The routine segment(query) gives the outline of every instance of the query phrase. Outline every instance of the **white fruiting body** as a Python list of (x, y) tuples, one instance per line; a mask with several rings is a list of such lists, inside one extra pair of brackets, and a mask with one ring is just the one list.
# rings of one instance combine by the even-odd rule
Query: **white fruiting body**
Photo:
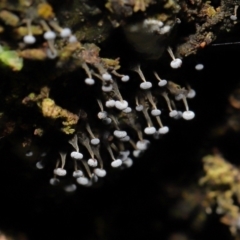
[(98, 145), (100, 143), (100, 139), (96, 138), (94, 138), (90, 140), (90, 143), (93, 145)]
[(154, 134), (156, 132), (156, 128), (154, 127), (146, 127), (144, 130), (145, 134), (150, 135)]
[(89, 85), (94, 85), (95, 84), (95, 80), (91, 78), (86, 78), (85, 81), (86, 84)]
[(150, 141), (145, 139), (142, 140), (137, 142), (136, 145), (137, 149), (141, 150), (142, 151), (146, 150), (149, 146), (150, 145)]
[(187, 110), (189, 111), (184, 111), (182, 115), (182, 117), (186, 120), (191, 120), (195, 117), (195, 113), (192, 111), (191, 111)]
[(61, 168), (57, 168), (55, 169), (54, 170), (54, 174), (58, 176), (65, 176), (67, 172), (66, 171), (66, 170)]
[(76, 151), (72, 151), (70, 155), (71, 155), (71, 157), (77, 160), (79, 160), (83, 158), (83, 154), (80, 153)]
[(203, 70), (204, 66), (203, 64), (197, 64), (196, 66), (195, 64), (195, 69), (199, 71)]
[(151, 112), (151, 115), (154, 116), (159, 116), (161, 114), (161, 110), (157, 109), (153, 109)]
[(122, 82), (126, 82), (130, 80), (128, 79), (130, 79), (128, 75), (123, 75), (125, 76), (122, 76), (121, 80)]
[(95, 170), (94, 168), (94, 173), (99, 177), (105, 177), (106, 175), (106, 171), (104, 169), (96, 168)]
[(73, 173), (73, 177), (76, 178), (82, 177), (83, 176), (83, 172), (80, 170), (75, 170)]
[(85, 177), (81, 177), (77, 178), (77, 183), (81, 185), (85, 185), (84, 186), (88, 185), (89, 181), (89, 179)]
[(158, 129), (159, 134), (165, 134), (169, 132), (169, 128), (166, 126), (162, 126), (164, 127), (159, 128), (159, 131)]
[(71, 29), (67, 28), (63, 28), (60, 32), (60, 36), (63, 38), (66, 38), (70, 36), (71, 34)]
[(173, 118), (177, 116), (178, 114), (179, 113), (175, 110), (172, 110), (169, 114), (169, 116)]
[(113, 99), (106, 101), (105, 106), (109, 108), (115, 107), (115, 100), (111, 100)]
[(123, 138), (127, 136), (127, 132), (125, 131), (115, 130), (113, 133), (115, 137), (119, 138)]
[(102, 77), (105, 81), (109, 81), (113, 78), (112, 77), (109, 73), (104, 73), (102, 76)]
[(121, 166), (123, 162), (122, 161), (121, 159), (117, 159), (113, 161), (112, 161), (111, 165), (113, 168), (117, 168)]
[(125, 109), (128, 107), (128, 102), (124, 100), (122, 101), (117, 100), (116, 102), (115, 100), (115, 107), (120, 110), (124, 110)]
[(88, 161), (88, 165), (92, 167), (96, 167), (98, 164), (96, 159), (91, 159), (91, 157)]
[(152, 83), (147, 81), (145, 82), (144, 82), (140, 84), (140, 88), (144, 90), (150, 89), (152, 87)]

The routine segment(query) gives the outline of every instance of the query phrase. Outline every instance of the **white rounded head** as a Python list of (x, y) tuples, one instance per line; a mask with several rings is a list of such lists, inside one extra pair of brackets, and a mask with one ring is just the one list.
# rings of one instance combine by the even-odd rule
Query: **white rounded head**
[(56, 186), (58, 183), (59, 185), (60, 180), (59, 182), (59, 179), (55, 178), (51, 178), (49, 182), (51, 185)]
[(105, 177), (106, 175), (106, 170), (98, 168), (96, 168), (95, 170), (94, 168), (94, 173), (99, 177)]
[(154, 116), (159, 116), (161, 114), (161, 110), (157, 109), (153, 109), (151, 112), (151, 115)]
[(146, 127), (144, 130), (145, 134), (150, 135), (154, 134), (156, 132), (156, 128), (154, 127)]
[(173, 109), (170, 113), (169, 111), (169, 116), (172, 117), (176, 117), (178, 115), (178, 111), (174, 110)]
[(138, 141), (136, 144), (137, 149), (138, 149), (142, 151), (146, 150), (149, 146), (150, 145), (150, 141), (145, 139), (141, 140), (143, 141)]
[(163, 79), (164, 80), (161, 80), (158, 84), (159, 87), (163, 87), (163, 86), (167, 85), (167, 80)]
[(129, 107), (128, 107), (122, 111), (125, 113), (128, 113), (132, 112), (132, 109)]
[(113, 134), (114, 134), (115, 137), (119, 138), (123, 138), (127, 136), (127, 132), (125, 131), (115, 130)]
[(107, 112), (106, 111), (102, 111), (98, 113), (98, 118), (101, 119), (105, 119), (107, 116)]
[(191, 88), (187, 94), (187, 98), (191, 99), (195, 97), (196, 95), (196, 91), (192, 89)]
[(109, 108), (115, 107), (115, 100), (111, 100), (113, 99), (106, 101), (105, 106)]
[(100, 139), (96, 138), (94, 138), (90, 140), (90, 143), (93, 145), (98, 145), (100, 143)]
[(127, 108), (128, 106), (128, 102), (124, 100), (120, 101), (119, 100), (115, 101), (115, 107), (120, 110), (123, 110)]
[(82, 159), (83, 158), (83, 154), (80, 153), (76, 151), (72, 151), (74, 152), (71, 152), (70, 156), (75, 159), (78, 160)]
[(133, 152), (133, 156), (137, 158), (141, 156), (142, 155), (142, 151), (140, 150), (134, 150)]
[(80, 170), (75, 170), (73, 173), (73, 177), (76, 178), (82, 177), (83, 176), (83, 172)]
[(89, 85), (94, 85), (95, 84), (95, 80), (91, 78), (86, 78), (85, 81), (86, 84)]
[(166, 126), (162, 126), (164, 127), (159, 128), (159, 131), (158, 129), (159, 134), (165, 134), (169, 132), (169, 128)]
[(129, 81), (130, 77), (127, 75), (123, 75), (125, 76), (122, 76), (121, 80), (122, 82), (126, 82)]
[(112, 84), (108, 85), (102, 85), (102, 91), (105, 92), (111, 92), (113, 88)]
[(140, 88), (144, 90), (150, 89), (152, 87), (152, 83), (148, 81), (144, 82), (143, 81), (140, 85)]
[(196, 64), (195, 67), (196, 70), (199, 71), (203, 70), (204, 66), (203, 64)]
[(32, 35), (25, 35), (23, 38), (24, 43), (27, 44), (34, 44), (36, 42), (36, 38)]
[(65, 176), (67, 172), (66, 171), (66, 170), (61, 168), (57, 168), (55, 169), (54, 170), (54, 174), (58, 176)]
[(186, 120), (191, 120), (195, 117), (195, 113), (192, 111), (184, 111), (182, 115), (182, 117)]
[(68, 40), (69, 43), (74, 43), (78, 41), (76, 36), (75, 35), (71, 35)]
[(56, 37), (56, 35), (54, 31), (46, 31), (43, 36), (45, 40), (54, 40)]
[(105, 72), (107, 73), (102, 74), (102, 78), (106, 81), (110, 81), (112, 78), (112, 77), (109, 73)]
[(128, 158), (123, 162), (125, 166), (129, 168), (130, 167), (133, 165), (133, 160), (130, 158)]
[(38, 161), (36, 164), (36, 168), (39, 169), (43, 169), (44, 167), (44, 163), (43, 165), (42, 161)]
[(173, 60), (172, 60), (170, 64), (171, 67), (175, 69), (180, 68), (182, 64), (182, 60), (178, 58), (177, 58)]
[(237, 16), (235, 15), (231, 15), (230, 18), (231, 20), (236, 21), (237, 20)]
[(121, 159), (117, 159), (113, 161), (112, 161), (111, 165), (113, 168), (117, 168), (121, 166), (122, 164), (122, 160)]
[(87, 163), (88, 163), (88, 165), (92, 167), (96, 167), (98, 164), (97, 160), (95, 159), (90, 158)]
[(143, 105), (137, 105), (135, 109), (137, 110), (135, 111), (142, 111), (143, 109)]
[(71, 34), (72, 33), (70, 28), (63, 28), (60, 33), (60, 36), (63, 38), (69, 37)]
[(88, 178), (84, 177), (81, 177), (77, 178), (77, 183), (81, 185), (87, 185), (89, 182)]

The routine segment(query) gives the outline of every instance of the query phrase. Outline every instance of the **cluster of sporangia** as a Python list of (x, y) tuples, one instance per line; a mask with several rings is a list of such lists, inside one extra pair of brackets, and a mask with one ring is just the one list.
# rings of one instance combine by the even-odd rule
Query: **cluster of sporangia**
[[(127, 75), (122, 75), (117, 72), (118, 66), (110, 65), (111, 61), (104, 60), (96, 55), (92, 58), (90, 52), (94, 52), (96, 48), (91, 49), (92, 45), (90, 44), (84, 47), (77, 56), (82, 68), (86, 71), (87, 78), (83, 80), (94, 89), (98, 84), (94, 85), (96, 80), (101, 81), (100, 97), (96, 101), (99, 107), (99, 112), (96, 112), (96, 121), (100, 121), (101, 128), (97, 130), (91, 128), (89, 121), (84, 124), (79, 120), (84, 127), (81, 131), (77, 131), (69, 143), (73, 147), (70, 155), (72, 163), (72, 169), (66, 170), (66, 164), (67, 152), (60, 152), (60, 160), (57, 161), (54, 171), (54, 175), (50, 182), (53, 185), (57, 184), (60, 178), (70, 174), (75, 178), (77, 183), (81, 185), (90, 186), (100, 178), (105, 177), (107, 173), (106, 170), (110, 164), (112, 168), (118, 168), (129, 167), (133, 164), (132, 157), (139, 157), (149, 146), (150, 142), (147, 138), (150, 136), (156, 138), (169, 132), (169, 127), (162, 122), (161, 117), (161, 110), (168, 110), (169, 118), (190, 120), (194, 118), (194, 112), (190, 111), (187, 102), (187, 98), (194, 98), (195, 92), (192, 88), (185, 89), (174, 83), (160, 78), (157, 72), (153, 73), (154, 79), (150, 81), (146, 79), (139, 66), (134, 67), (134, 71), (139, 75), (139, 88), (127, 100), (122, 95), (118, 87), (118, 83), (126, 84), (131, 78)], [(50, 5), (45, 2), (30, 6), (21, 6), (21, 15), (25, 18), (20, 21), (19, 16), (6, 9), (0, 11), (0, 17), (6, 24), (16, 28), (23, 35), (22, 39), (26, 49), (34, 49), (39, 37), (38, 34), (42, 32), (41, 36), (46, 41), (44, 51), (47, 56), (52, 59), (59, 57), (59, 52), (54, 43), (57, 37), (65, 38), (68, 45), (79, 43), (76, 37), (72, 33), (71, 29), (60, 27), (56, 20)], [(160, 21), (152, 19), (143, 20), (144, 27), (156, 30), (161, 34), (168, 34), (171, 29), (170, 26), (166, 26)], [(176, 69), (182, 65), (182, 59), (175, 58), (170, 46), (168, 51), (172, 59), (170, 66)], [(183, 112), (176, 109), (176, 101), (182, 101), (185, 108)], [(76, 184), (65, 185), (65, 190), (69, 192), (76, 190)], [(110, 156), (111, 161), (108, 165), (108, 160), (102, 160), (101, 154)], [(43, 168), (43, 164), (40, 160), (36, 165), (39, 169)], [(159, 106), (159, 99), (165, 102), (164, 105)], [(26, 24), (26, 28), (22, 27), (21, 32), (19, 25)]]
[[(138, 66), (136, 69), (141, 79), (139, 92), (135, 93), (135, 104), (130, 106), (130, 101), (128, 102), (121, 94), (118, 87), (117, 79), (112, 77), (108, 72), (101, 76), (102, 80), (106, 85), (102, 85), (102, 98), (97, 100), (99, 107), (99, 112), (96, 112), (96, 121), (102, 121), (102, 128), (93, 131), (88, 121), (84, 123), (84, 128), (77, 132), (69, 142), (73, 148), (70, 155), (74, 164), (71, 173), (78, 183), (82, 185), (90, 185), (99, 178), (104, 177), (107, 173), (105, 167), (111, 164), (111, 168), (130, 167), (133, 163), (131, 156), (138, 158), (148, 148), (150, 143), (148, 137), (158, 138), (162, 135), (169, 133), (169, 127), (164, 124), (161, 119), (161, 110), (157, 99), (162, 98), (166, 103), (162, 107), (168, 110), (169, 118), (191, 120), (195, 116), (194, 112), (190, 111), (187, 102), (187, 98), (193, 98), (196, 92), (192, 89), (185, 90), (172, 82), (160, 78), (155, 71), (154, 74), (158, 83), (157, 89), (151, 90), (153, 83), (145, 79), (143, 74)], [(66, 175), (65, 163), (67, 153), (60, 153), (61, 160), (57, 162), (54, 172), (54, 176), (50, 182), (54, 184), (58, 182), (58, 177), (62, 177)], [(185, 108), (183, 112), (176, 109), (175, 101), (182, 101)], [(110, 156), (111, 161), (102, 161), (101, 152)], [(118, 76), (123, 81), (129, 81), (129, 76)], [(93, 78), (85, 78), (87, 84), (94, 82)]]

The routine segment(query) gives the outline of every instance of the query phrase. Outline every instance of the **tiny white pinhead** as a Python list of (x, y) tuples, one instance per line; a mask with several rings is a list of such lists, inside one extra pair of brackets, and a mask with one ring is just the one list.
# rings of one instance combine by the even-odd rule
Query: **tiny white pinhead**
[(32, 35), (25, 35), (23, 39), (24, 43), (29, 44), (34, 44), (36, 42), (36, 38)]
[(151, 115), (154, 116), (159, 116), (161, 114), (161, 110), (157, 109), (153, 109), (151, 112)]
[(89, 182), (88, 178), (84, 177), (81, 177), (77, 178), (77, 183), (81, 185), (87, 185)]
[(70, 156), (75, 159), (78, 160), (82, 159), (83, 158), (83, 154), (80, 153), (76, 151), (72, 151), (74, 152), (71, 152)]
[(119, 100), (115, 101), (115, 107), (120, 110), (123, 110), (127, 108), (128, 106), (128, 102), (124, 100), (120, 101)]
[(121, 159), (118, 159), (114, 160), (111, 164), (111, 165), (113, 168), (117, 168), (121, 166), (122, 164), (122, 160)]
[(178, 114), (179, 113), (175, 110), (172, 110), (169, 114), (170, 117), (176, 117)]
[(178, 58), (177, 58), (173, 60), (172, 60), (170, 64), (171, 67), (175, 69), (180, 68), (182, 64), (182, 60)]
[(158, 84), (159, 87), (162, 87), (166, 85), (167, 84), (167, 80), (161, 80)]
[(69, 37), (71, 34), (71, 30), (68, 28), (63, 28), (60, 33), (60, 36), (63, 38)]
[(104, 169), (96, 168), (95, 170), (94, 168), (94, 172), (98, 177), (102, 177), (106, 176), (106, 171)]
[(186, 120), (191, 120), (195, 117), (195, 113), (192, 111), (184, 111), (182, 117)]
[(111, 108), (115, 106), (115, 100), (111, 100), (113, 99), (106, 101), (105, 106), (109, 108)]
[(106, 81), (110, 81), (112, 78), (112, 76), (108, 73), (104, 73), (103, 75), (102, 73), (102, 78)]
[(92, 138), (94, 139), (90, 139), (92, 140), (90, 141), (92, 145), (98, 145), (100, 143), (100, 139), (96, 138)]
[(145, 134), (150, 135), (154, 134), (156, 131), (155, 127), (146, 127), (144, 130)]
[(85, 81), (86, 84), (89, 85), (94, 85), (95, 84), (95, 80), (91, 78), (86, 78)]
[(150, 89), (152, 87), (152, 83), (147, 81), (146, 82), (142, 82), (140, 85), (140, 88), (144, 90)]
[(124, 75), (121, 79), (122, 82), (126, 82), (130, 80), (128, 79), (130, 79), (128, 75)]
[(162, 126), (164, 127), (159, 128), (158, 132), (161, 134), (165, 134), (169, 132), (169, 128), (166, 126)]
[(67, 172), (66, 171), (66, 170), (61, 168), (57, 168), (55, 169), (54, 170), (54, 174), (60, 176), (65, 176)]

